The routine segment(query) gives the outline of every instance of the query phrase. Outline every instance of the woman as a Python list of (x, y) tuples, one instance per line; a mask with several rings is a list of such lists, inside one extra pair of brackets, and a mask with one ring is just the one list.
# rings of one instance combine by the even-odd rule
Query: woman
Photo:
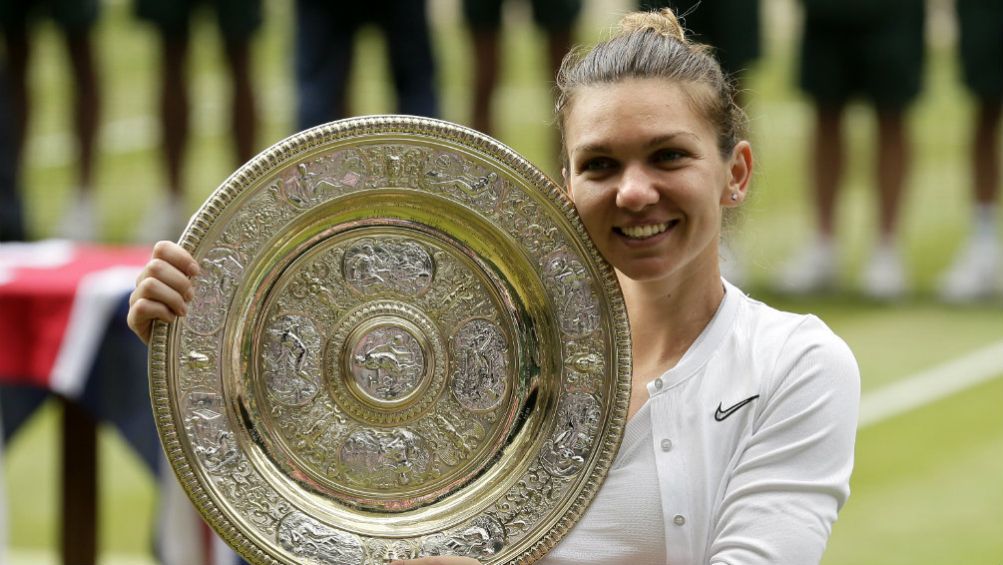
[[(668, 11), (626, 15), (617, 35), (582, 55), (568, 57), (559, 76), (558, 116), (564, 144), (564, 181), (593, 241), (617, 271), (627, 306), (633, 341), (632, 395), (623, 444), (604, 485), (579, 523), (541, 562), (551, 564), (817, 564), (838, 511), (848, 496), (859, 393), (859, 373), (849, 348), (817, 318), (779, 312), (749, 298), (719, 277), (718, 252), (723, 212), (743, 202), (754, 164), (750, 144), (743, 139), (744, 115), (734, 102), (732, 88), (705, 47), (688, 43), (673, 13)], [(196, 263), (174, 244), (161, 244), (133, 296), (132, 327), (147, 340), (152, 318), (169, 320), (183, 313)], [(431, 565), (477, 563), (464, 557), (433, 557), (410, 562)]]

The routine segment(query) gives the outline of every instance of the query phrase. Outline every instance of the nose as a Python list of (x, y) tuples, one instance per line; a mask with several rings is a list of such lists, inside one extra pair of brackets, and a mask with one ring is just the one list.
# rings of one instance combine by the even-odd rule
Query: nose
[(630, 165), (624, 168), (617, 191), (616, 203), (618, 207), (632, 211), (641, 211), (646, 207), (657, 202), (659, 198), (659, 193), (655, 185), (656, 181), (654, 177), (640, 165)]

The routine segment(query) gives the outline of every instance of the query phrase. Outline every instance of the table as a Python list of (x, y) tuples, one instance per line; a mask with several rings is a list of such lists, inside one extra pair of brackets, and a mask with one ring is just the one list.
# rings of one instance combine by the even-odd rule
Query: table
[(128, 297), (139, 271), (151, 255), (149, 247), (116, 247), (58, 241), (0, 244), (0, 411), (5, 435), (9, 437), (47, 397), (55, 394), (62, 406), (62, 494), (63, 500), (61, 554), (63, 563), (86, 564), (96, 561), (96, 423), (103, 420), (112, 423), (154, 472), (160, 456), (156, 430), (149, 408), (145, 345), (126, 328)]

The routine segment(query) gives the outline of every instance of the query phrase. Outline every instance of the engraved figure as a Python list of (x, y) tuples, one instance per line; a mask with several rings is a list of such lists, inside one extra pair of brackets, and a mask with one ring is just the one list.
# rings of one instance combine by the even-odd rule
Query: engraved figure
[(467, 528), (450, 534), (438, 534), (427, 537), (423, 540), (421, 554), (425, 556), (456, 555), (472, 557), (481, 559), (493, 556), (502, 550), (505, 544), (506, 538), (505, 528), (498, 519), (490, 515), (480, 515), (473, 519)]
[(365, 554), (363, 544), (357, 536), (319, 523), (301, 512), (293, 512), (286, 516), (280, 523), (277, 534), (277, 540), (281, 547), (297, 557), (328, 565), (358, 565), (364, 562)]
[(545, 259), (543, 267), (544, 275), (549, 283), (559, 316), (559, 323), (563, 331), (573, 335), (585, 335), (595, 330), (599, 323), (599, 314), (595, 298), (589, 283), (589, 276), (584, 266), (575, 258), (565, 251), (560, 251)]
[(278, 401), (288, 405), (301, 405), (311, 400), (316, 394), (319, 388), (316, 376), (319, 372), (317, 354), (320, 348), (320, 337), (311, 320), (305, 317), (292, 315), (283, 315), (271, 323), (265, 332), (262, 355), (264, 379), (268, 393)]
[(388, 488), (411, 484), (416, 480), (421, 480), (429, 467), (430, 457), (423, 438), (408, 429), (395, 429), (384, 431), (366, 429), (353, 432), (346, 440), (339, 451), (340, 460), (348, 480), (374, 488)]
[(197, 333), (205, 335), (215, 333), (222, 325), (227, 312), (226, 303), (231, 291), (236, 284), (244, 268), (243, 263), (236, 251), (220, 247), (209, 251), (201, 262), (202, 272), (196, 280), (195, 289), (195, 296), (190, 306), (191, 315), (185, 318), (187, 326)]
[(392, 561), (418, 558), (420, 547), (416, 541), (408, 540), (386, 540), (378, 538), (370, 538), (366, 540), (368, 559), (367, 563), (377, 563), (382, 564)]
[(342, 262), (343, 274), (346, 281), (355, 289), (365, 294), (371, 294), (386, 289), (409, 295), (418, 295), (424, 293), (431, 284), (434, 274), (434, 262), (428, 252), (418, 243), (406, 240), (394, 239), (381, 241), (369, 238), (357, 240), (345, 253)]
[(475, 318), (462, 325), (451, 340), (454, 369), (452, 376), (452, 391), (458, 402), (466, 409), (476, 411), (489, 410), (498, 406), (504, 398), (507, 390), (508, 360), (508, 349), (505, 337), (501, 329), (490, 320)]
[(448, 175), (438, 171), (430, 171), (427, 173), (430, 185), (456, 190), (471, 198), (475, 198), (481, 195), (495, 183), (498, 179), (498, 174), (492, 171), (482, 176), (478, 176), (467, 174), (456, 176)]
[(392, 401), (405, 397), (418, 386), (425, 371), (425, 358), (420, 345), (414, 336), (404, 329), (393, 326), (383, 326), (375, 329), (364, 336), (352, 350), (352, 374), (359, 387), (369, 395), (378, 399)]
[(565, 396), (559, 411), (554, 436), (546, 442), (540, 456), (541, 463), (547, 471), (556, 476), (565, 477), (575, 474), (584, 464), (601, 415), (599, 404), (593, 396), (582, 393), (573, 393)]
[(234, 435), (227, 425), (225, 417), (222, 397), (217, 392), (194, 390), (185, 397), (185, 428), (192, 441), (195, 454), (202, 460), (209, 471), (215, 471), (236, 461), (239, 457), (238, 448)]

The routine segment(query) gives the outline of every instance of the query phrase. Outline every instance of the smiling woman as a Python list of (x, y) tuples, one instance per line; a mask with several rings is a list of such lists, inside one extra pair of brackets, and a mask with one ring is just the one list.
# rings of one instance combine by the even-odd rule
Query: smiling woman
[[(752, 147), (743, 137), (744, 117), (734, 102), (731, 85), (705, 47), (688, 42), (672, 11), (626, 15), (617, 35), (587, 51), (566, 58), (559, 79), (558, 113), (564, 144), (564, 181), (591, 238), (617, 272), (630, 320), (633, 361), (629, 417), (621, 447), (603, 486), (583, 516), (563, 540), (539, 562), (549, 564), (818, 564), (838, 512), (848, 497), (859, 396), (859, 371), (849, 348), (816, 317), (783, 313), (751, 299), (721, 277), (717, 261), (723, 211), (743, 203), (753, 167)], [(169, 320), (185, 313), (194, 261), (181, 247), (164, 242), (145, 271), (131, 300), (130, 325), (145, 338), (154, 319)], [(475, 563), (471, 550), (457, 547), (458, 556), (428, 556), (413, 563), (431, 565)]]

